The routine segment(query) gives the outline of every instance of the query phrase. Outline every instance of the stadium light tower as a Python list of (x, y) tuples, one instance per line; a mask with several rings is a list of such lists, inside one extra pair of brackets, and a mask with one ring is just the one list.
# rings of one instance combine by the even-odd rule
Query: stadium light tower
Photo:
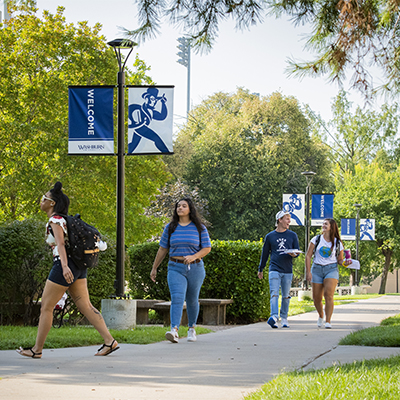
[(191, 63), (190, 58), (191, 49), (190, 42), (189, 38), (185, 37), (181, 37), (176, 40), (180, 43), (177, 47), (180, 51), (176, 54), (180, 57), (179, 58), (177, 62), (186, 67), (187, 69), (187, 117), (188, 117), (190, 109), (190, 75)]
[(8, 4), (9, 0), (0, 0), (0, 23), (3, 23), (9, 20), (10, 18), (10, 16), (8, 12)]

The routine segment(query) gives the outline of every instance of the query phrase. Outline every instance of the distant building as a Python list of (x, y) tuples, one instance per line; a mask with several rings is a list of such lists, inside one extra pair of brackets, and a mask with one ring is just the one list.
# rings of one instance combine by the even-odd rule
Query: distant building
[(7, 5), (8, 0), (0, 0), (0, 23), (2, 23), (5, 21), (9, 20), (10, 16), (8, 12)]

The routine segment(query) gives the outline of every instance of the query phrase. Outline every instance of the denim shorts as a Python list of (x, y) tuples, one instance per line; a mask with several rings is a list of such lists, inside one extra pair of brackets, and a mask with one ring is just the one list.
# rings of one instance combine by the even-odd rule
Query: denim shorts
[(312, 276), (312, 283), (321, 284), (323, 284), (324, 280), (329, 278), (339, 280), (339, 272), (338, 270), (337, 263), (334, 263), (326, 265), (321, 265), (313, 263), (311, 270)]
[(87, 276), (87, 269), (81, 270), (76, 267), (72, 259), (68, 258), (68, 265), (72, 272), (74, 276), (74, 280), (71, 284), (67, 283), (63, 275), (62, 269), (61, 262), (59, 257), (53, 259), (53, 266), (50, 272), (48, 279), (49, 280), (55, 283), (63, 286), (68, 287), (74, 282), (78, 279), (85, 279)]

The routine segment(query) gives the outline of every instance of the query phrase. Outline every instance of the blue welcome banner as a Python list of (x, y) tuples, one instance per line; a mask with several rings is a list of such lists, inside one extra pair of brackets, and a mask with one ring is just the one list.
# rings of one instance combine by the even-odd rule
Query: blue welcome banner
[(344, 240), (356, 240), (356, 219), (352, 218), (354, 219), (341, 219), (341, 239)]
[(77, 87), (69, 87), (69, 133), (68, 154), (73, 155), (107, 155), (114, 154), (113, 104), (114, 87), (110, 86), (81, 86)]
[(313, 194), (312, 197), (311, 223), (312, 226), (322, 226), (323, 220), (327, 218), (333, 218), (333, 206), (334, 194)]

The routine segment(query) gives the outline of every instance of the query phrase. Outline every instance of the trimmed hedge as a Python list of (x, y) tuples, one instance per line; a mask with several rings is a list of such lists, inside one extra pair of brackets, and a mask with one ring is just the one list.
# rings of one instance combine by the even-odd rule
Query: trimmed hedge
[[(238, 241), (212, 241), (212, 251), (204, 258), (206, 273), (206, 277), (199, 298), (210, 298), (233, 299), (234, 303), (227, 307), (227, 322), (244, 323), (253, 322), (263, 318), (268, 318), (270, 313), (268, 280), (264, 278), (261, 282), (256, 275), (262, 248), (262, 242)], [(131, 265), (131, 274), (129, 283), (132, 297), (169, 300), (170, 296), (167, 281), (167, 256), (163, 261), (158, 269), (157, 282), (153, 283), (150, 278), (150, 271), (159, 246), (159, 242), (152, 242), (133, 246), (128, 249)]]
[[(30, 219), (23, 220), (0, 226), (0, 324), (13, 324), (38, 325), (39, 307), (38, 302), (42, 295), (43, 289), (52, 265), (52, 255), (50, 247), (44, 241), (45, 223)], [(100, 253), (98, 266), (88, 271), (88, 288), (92, 304), (100, 310), (101, 300), (115, 294), (114, 282), (116, 275), (116, 246), (113, 240), (104, 238), (108, 246), (106, 251)], [(77, 310), (75, 305), (72, 301), (72, 309), (70, 315), (70, 322), (76, 318), (78, 322), (81, 318), (81, 314)], [(129, 258), (127, 257), (125, 265), (126, 278), (129, 273)]]
[(7, 324), (14, 323), (28, 325), (34, 325), (38, 323), (39, 311), (38, 301), (41, 296), (52, 260), (51, 249), (44, 241), (45, 223), (30, 219), (22, 221), (16, 221), (9, 224), (0, 226), (0, 304), (1, 324)]

